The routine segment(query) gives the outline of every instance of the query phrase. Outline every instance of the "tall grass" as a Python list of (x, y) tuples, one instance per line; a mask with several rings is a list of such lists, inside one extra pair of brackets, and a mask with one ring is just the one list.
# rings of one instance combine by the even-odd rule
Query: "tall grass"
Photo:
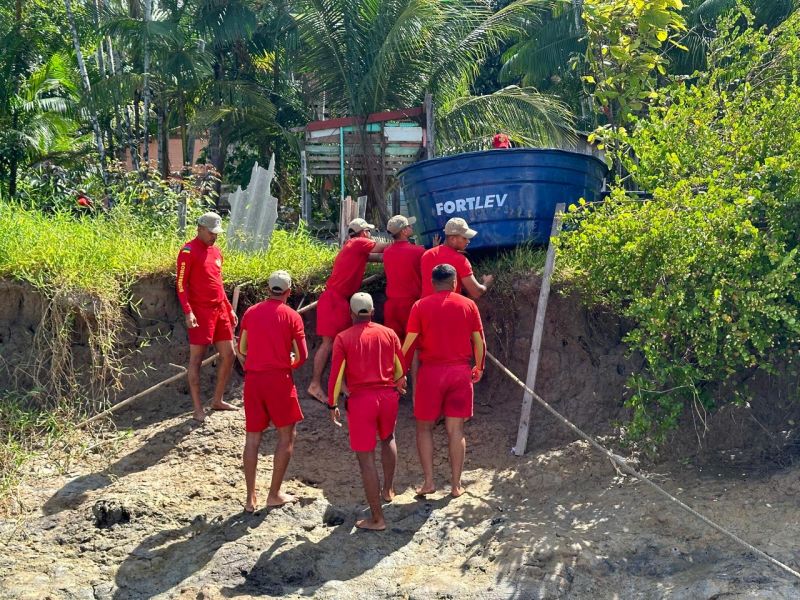
[[(74, 293), (85, 293), (108, 300), (116, 300), (132, 281), (143, 276), (173, 273), (180, 245), (186, 241), (175, 232), (163, 229), (123, 211), (116, 212), (111, 216), (77, 219), (69, 214), (47, 215), (6, 205), (0, 208), (0, 275), (29, 282), (43, 290), (61, 289)], [(335, 256), (336, 250), (315, 240), (303, 230), (296, 232), (276, 231), (268, 252), (248, 254), (226, 250), (223, 235), (220, 242), (225, 258), (223, 271), (226, 282), (233, 283), (247, 281), (257, 284), (264, 282), (271, 271), (279, 268), (289, 270), (300, 284), (313, 284), (320, 280)]]

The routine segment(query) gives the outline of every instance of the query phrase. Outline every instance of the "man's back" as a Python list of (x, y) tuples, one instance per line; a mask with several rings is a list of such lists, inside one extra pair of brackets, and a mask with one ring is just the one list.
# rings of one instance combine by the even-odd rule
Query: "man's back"
[(360, 289), (360, 288), (370, 253), (377, 243), (369, 238), (357, 237), (346, 241), (334, 261), (332, 272), (326, 283), (326, 289), (334, 291), (343, 297), (348, 298)]
[(462, 288), (461, 279), (465, 277), (469, 277), (473, 272), (470, 262), (465, 256), (449, 246), (442, 244), (425, 251), (421, 258), (422, 298), (434, 293), (434, 289), (431, 280), (431, 274), (435, 266), (442, 264), (449, 264), (456, 269), (456, 292), (460, 293)]
[(402, 352), (399, 338), (393, 330), (370, 321), (356, 324), (337, 335), (334, 344), (331, 378), (341, 370), (341, 360), (345, 360), (345, 376), (350, 392), (375, 387), (394, 387), (396, 371)]
[(413, 244), (407, 241), (399, 241), (392, 244), (385, 250), (383, 260), (387, 283), (386, 288), (386, 296), (391, 299), (406, 298), (419, 298), (421, 294), (421, 258), (425, 251), (424, 247)]
[(241, 329), (247, 331), (247, 357), (245, 363), (245, 371), (258, 371), (274, 369), (290, 369), (292, 365), (290, 354), (293, 350), (293, 340), (299, 347), (305, 337), (302, 317), (290, 307), (279, 300), (269, 299), (250, 307), (242, 318)]
[(415, 303), (409, 318), (408, 334), (416, 333), (420, 352), (420, 362), (424, 364), (458, 364), (469, 363), (473, 357), (472, 334), (483, 330), (478, 308), (474, 301), (457, 293), (448, 291), (441, 291), (423, 298)]

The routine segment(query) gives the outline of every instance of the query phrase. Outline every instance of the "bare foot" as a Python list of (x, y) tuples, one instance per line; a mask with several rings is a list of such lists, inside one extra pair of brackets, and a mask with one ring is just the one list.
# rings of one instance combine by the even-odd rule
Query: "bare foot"
[(313, 398), (324, 404), (328, 405), (328, 399), (327, 395), (321, 386), (317, 383), (311, 383), (307, 390), (308, 394)]
[(452, 487), (451, 490), (451, 495), (453, 498), (457, 498), (464, 494), (465, 492), (466, 491), (464, 487), (459, 485), (460, 486)]
[(198, 422), (199, 423), (203, 423), (205, 420), (206, 416), (204, 411), (202, 410), (199, 411), (195, 410), (192, 417), (194, 421)]
[(227, 402), (220, 400), (222, 401), (216, 402), (211, 403), (211, 409), (217, 411), (234, 411), (239, 410), (237, 406), (232, 405)]
[(377, 521), (371, 519), (363, 519), (356, 522), (355, 526), (360, 529), (367, 530), (378, 531), (382, 531), (386, 529), (385, 520), (381, 519)]
[(395, 496), (395, 492), (393, 488), (389, 488), (388, 490), (384, 490), (382, 493), (382, 497), (383, 501), (387, 503), (391, 503), (393, 500)]
[(416, 496), (425, 496), (429, 494), (435, 493), (436, 489), (435, 485), (431, 483), (432, 484), (424, 484), (416, 489)]
[(286, 504), (293, 503), (297, 500), (295, 497), (289, 494), (282, 492), (278, 492), (278, 494), (274, 496), (270, 494), (268, 497), (267, 502), (267, 507), (277, 507), (282, 506)]
[(256, 510), (257, 500), (255, 496), (247, 500), (243, 510), (247, 513), (252, 513)]

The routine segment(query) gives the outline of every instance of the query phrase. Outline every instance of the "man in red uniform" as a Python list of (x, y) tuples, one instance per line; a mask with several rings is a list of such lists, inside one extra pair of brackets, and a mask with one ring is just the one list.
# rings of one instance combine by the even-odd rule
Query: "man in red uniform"
[(455, 292), (457, 274), (455, 268), (448, 264), (439, 264), (433, 270), (431, 276), (436, 293), (421, 299), (413, 305), (407, 328), (408, 333), (403, 348), (406, 364), (415, 346), (419, 348), (420, 360), (414, 404), (417, 446), (425, 480), (416, 493), (423, 496), (436, 490), (433, 478), (433, 428), (440, 416), (444, 415), (449, 444), (449, 453), (451, 469), (451, 495), (458, 498), (464, 491), (461, 480), (466, 448), (464, 433), (464, 421), (473, 415), (473, 384), (481, 379), (485, 363), (485, 341), (479, 312), (475, 302)]
[(421, 258), (422, 288), (422, 298), (435, 292), (431, 279), (431, 273), (434, 267), (440, 264), (448, 264), (454, 267), (457, 273), (456, 292), (461, 293), (463, 287), (469, 296), (476, 299), (486, 293), (488, 287), (493, 281), (493, 275), (484, 275), (480, 284), (475, 277), (470, 262), (463, 253), (471, 240), (478, 232), (470, 228), (463, 218), (452, 218), (446, 224), (444, 229), (445, 237), (444, 243), (427, 250)]
[(257, 504), (256, 491), (256, 472), (259, 448), (264, 430), (273, 422), (278, 434), (271, 482), (266, 506), (279, 506), (293, 501), (294, 497), (280, 490), (292, 453), (296, 432), (296, 425), (303, 417), (291, 371), (300, 367), (308, 356), (302, 317), (286, 304), (291, 288), (291, 277), (286, 271), (275, 271), (268, 278), (269, 298), (249, 308), (243, 316), (239, 344), (239, 355), (244, 357), (245, 378), (244, 383), (244, 401), (246, 438), (243, 459), (247, 491), (245, 511), (253, 512)]
[(405, 338), (405, 329), (412, 305), (421, 297), (421, 257), (425, 251), (424, 247), (410, 243), (409, 239), (413, 234), (412, 226), (416, 221), (415, 217), (407, 218), (401, 215), (397, 215), (388, 220), (387, 229), (395, 241), (383, 252), (383, 260), (386, 279), (386, 301), (384, 305), (384, 324), (396, 332), (400, 340)]
[(312, 379), (307, 390), (310, 396), (326, 404), (327, 398), (321, 383), (322, 375), (329, 359), (335, 335), (351, 326), (349, 298), (360, 289), (367, 262), (380, 262), (384, 250), (389, 244), (377, 243), (371, 239), (371, 231), (376, 227), (357, 217), (348, 226), (349, 237), (335, 258), (331, 275), (326, 282), (326, 287), (319, 299), (316, 311), (316, 333), (323, 339), (314, 356)]
[(497, 131), (492, 141), (493, 148), (498, 149), (505, 149), (510, 148), (510, 141), (509, 136), (499, 131)]
[[(341, 426), (337, 401), (345, 381), (350, 391), (347, 406), (351, 450), (356, 452), (367, 499), (371, 512), (371, 518), (359, 520), (355, 527), (373, 530), (384, 530), (386, 526), (380, 499), (390, 503), (394, 497), (393, 480), (397, 457), (394, 432), (398, 410), (398, 392), (405, 393), (406, 379), (403, 373), (402, 354), (399, 338), (392, 330), (371, 321), (374, 310), (372, 298), (369, 294), (359, 292), (353, 295), (350, 301), (353, 325), (336, 336), (333, 348), (332, 367), (328, 393), (331, 418), (336, 425)], [(385, 482), (381, 488), (375, 461), (376, 435), (381, 441), (381, 459)]]
[(198, 219), (197, 236), (182, 247), (177, 260), (177, 292), (185, 317), (190, 347), (189, 366), (187, 376), (194, 409), (194, 419), (201, 422), (205, 419), (200, 392), (200, 366), (208, 345), (213, 343), (220, 356), (215, 390), (211, 405), (212, 410), (237, 410), (237, 408), (222, 400), (231, 372), (235, 355), (233, 344), (233, 329), (237, 323), (237, 317), (224, 291), (221, 269), (223, 260), (220, 250), (214, 245), (218, 236), (223, 230), (221, 226), (221, 216), (209, 211)]

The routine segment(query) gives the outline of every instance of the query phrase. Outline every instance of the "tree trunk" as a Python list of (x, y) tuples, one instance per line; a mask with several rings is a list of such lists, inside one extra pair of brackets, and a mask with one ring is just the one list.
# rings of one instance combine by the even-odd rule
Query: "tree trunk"
[(64, 0), (68, 20), (72, 35), (74, 47), (82, 84), (88, 101), (90, 121), (91, 121), (94, 133), (96, 145), (100, 159), (101, 173), (104, 184), (108, 184), (107, 177), (105, 149), (99, 124), (95, 108), (91, 96), (91, 87), (86, 67), (81, 50), (80, 43), (71, 4), (71, 0)]
[[(136, 90), (134, 93), (134, 131), (137, 154), (141, 157), (141, 153), (142, 149), (141, 144), (141, 115), (140, 117), (141, 110), (140, 106), (141, 96), (140, 91)], [(140, 161), (140, 168), (142, 166)]]
[(165, 181), (169, 179), (170, 173), (169, 142), (168, 111), (166, 103), (162, 100), (159, 110), (159, 165), (161, 176)]
[[(96, 49), (96, 59), (99, 73), (101, 78), (105, 78), (106, 74), (105, 64), (103, 56), (103, 43), (102, 38)], [(94, 23), (96, 32), (99, 33), (100, 29), (99, 17), (100, 7), (98, 0), (94, 0)]]
[(144, 143), (143, 152), (143, 156), (145, 165), (149, 170), (149, 134), (148, 125), (150, 101), (149, 76), (150, 66), (150, 55), (149, 32), (148, 28), (152, 17), (152, 0), (144, 0), (144, 21), (146, 30), (144, 42), (143, 55), (143, 88), (142, 92), (143, 100), (142, 120), (143, 126), (143, 139)]

